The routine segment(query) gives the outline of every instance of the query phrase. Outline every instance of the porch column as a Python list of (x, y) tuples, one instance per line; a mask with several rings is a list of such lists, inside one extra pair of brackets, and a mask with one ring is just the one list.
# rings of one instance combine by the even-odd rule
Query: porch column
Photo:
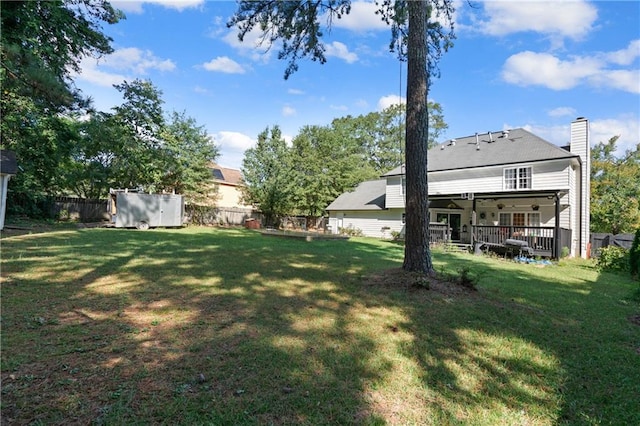
[(554, 241), (552, 252), (552, 257), (559, 260), (560, 254), (560, 243), (561, 245), (560, 236), (560, 198), (558, 193), (555, 193), (554, 197), (555, 207), (555, 218)]
[(475, 235), (476, 217), (476, 199), (474, 196), (472, 203), (472, 207), (471, 224), (470, 228), (471, 234), (471, 246), (474, 247), (474, 244), (476, 239)]

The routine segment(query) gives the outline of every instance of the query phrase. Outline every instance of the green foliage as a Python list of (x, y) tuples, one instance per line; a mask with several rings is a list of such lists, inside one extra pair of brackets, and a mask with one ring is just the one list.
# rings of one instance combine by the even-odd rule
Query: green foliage
[(591, 152), (592, 159), (591, 172), (591, 231), (616, 234), (632, 232), (640, 226), (640, 175), (640, 143), (636, 146), (635, 150), (629, 150), (621, 157), (615, 157), (616, 145), (619, 136), (614, 136), (606, 144), (600, 143), (593, 148)]
[(472, 290), (477, 290), (477, 286), (482, 275), (482, 273), (473, 272), (469, 266), (462, 266), (458, 268), (456, 273), (447, 272), (444, 270), (438, 272), (437, 276), (442, 280), (452, 283), (457, 284)]
[[(0, 3), (0, 13), (2, 25), (1, 38), (2, 79), (3, 95), (8, 94), (30, 100), (36, 105), (42, 115), (77, 108), (85, 102), (74, 89), (69, 78), (70, 73), (79, 71), (80, 61), (86, 56), (104, 55), (112, 52), (111, 39), (102, 33), (102, 23), (114, 24), (124, 17), (122, 13), (116, 10), (105, 0), (85, 0), (61, 1), (8, 1)], [(3, 119), (16, 113), (3, 102), (2, 115)]]
[(84, 56), (98, 56), (111, 53), (110, 39), (101, 32), (102, 23), (114, 24), (124, 16), (104, 0), (76, 0), (72, 1), (10, 1), (0, 2), (1, 31), (0, 56), (1, 61), (0, 76), (2, 88), (0, 129), (2, 136), (1, 146), (16, 152), (22, 171), (10, 182), (12, 196), (22, 200), (22, 209), (36, 215), (44, 213), (38, 207), (39, 199), (45, 196), (65, 191), (73, 146), (78, 137), (75, 125), (68, 117), (85, 112), (89, 104), (72, 85), (70, 77), (71, 72), (78, 71), (80, 62)]
[(608, 246), (600, 249), (600, 252), (597, 263), (597, 269), (604, 271), (628, 271), (630, 262), (629, 251), (621, 247), (613, 246)]
[(629, 254), (629, 268), (632, 275), (636, 277), (640, 277), (640, 228), (638, 228), (635, 233), (634, 239)]
[(118, 151), (111, 164), (115, 186), (122, 188), (141, 188), (149, 192), (155, 192), (160, 189), (164, 171), (165, 159), (162, 155), (160, 133), (165, 125), (162, 107), (163, 101), (161, 97), (162, 93), (149, 81), (136, 79), (132, 82), (114, 86), (121, 92), (125, 102), (121, 105), (114, 108), (115, 112), (113, 117), (121, 132), (120, 141), (121, 145), (117, 147)]
[(399, 231), (391, 231), (391, 235), (393, 240), (396, 241), (400, 240), (402, 236), (401, 232)]
[[(379, 176), (400, 165), (404, 162), (404, 152), (406, 127), (405, 116), (406, 105), (395, 104), (379, 112), (372, 112), (368, 114), (354, 117), (348, 116), (333, 120), (331, 126), (335, 131), (340, 133), (344, 141), (354, 139), (364, 152), (366, 160)], [(428, 102), (429, 120), (429, 134), (427, 144), (429, 148), (436, 145), (438, 139), (448, 126), (445, 121), (440, 104), (433, 102)]]
[(354, 187), (362, 181), (375, 178), (379, 175), (366, 163), (364, 153), (353, 139), (343, 138), (341, 134), (329, 127), (313, 126), (305, 126), (293, 140), (290, 151), (291, 180), (288, 190), (291, 204), (298, 213), (317, 217), (321, 215), (327, 205), (343, 192)]
[(286, 215), (292, 211), (291, 197), (289, 195), (289, 186), (291, 182), (291, 158), (284, 139), (278, 126), (269, 129), (268, 127), (258, 135), (257, 145), (246, 151), (242, 164), (242, 170), (244, 182), (243, 195), (245, 202), (256, 206), (265, 216), (265, 226), (278, 226), (279, 218)]
[(359, 237), (363, 236), (363, 233), (361, 229), (352, 227), (351, 226), (349, 227), (342, 227), (338, 229), (339, 233), (339, 234), (354, 237)]
[(193, 203), (203, 203), (209, 192), (212, 179), (210, 164), (218, 155), (219, 150), (203, 126), (198, 126), (196, 120), (186, 116), (186, 112), (178, 113), (174, 111), (171, 115), (168, 123), (160, 133), (160, 137), (162, 141), (162, 149), (166, 158), (163, 166), (164, 174), (161, 185), (163, 190), (185, 195), (187, 201)]
[(126, 131), (121, 124), (112, 114), (96, 112), (90, 115), (88, 120), (78, 121), (74, 124), (77, 126), (77, 137), (72, 150), (70, 163), (65, 171), (67, 191), (71, 192), (80, 197), (97, 199), (107, 197), (110, 188), (120, 186), (116, 179), (117, 172), (113, 165), (117, 158), (121, 155), (126, 144)]

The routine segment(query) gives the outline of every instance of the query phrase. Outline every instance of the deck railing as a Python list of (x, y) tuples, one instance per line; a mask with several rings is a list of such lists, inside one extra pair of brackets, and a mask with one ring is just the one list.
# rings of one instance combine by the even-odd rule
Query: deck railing
[(451, 230), (448, 224), (436, 223), (429, 223), (429, 239), (430, 243), (442, 243), (450, 241), (450, 234)]
[[(555, 237), (555, 227), (539, 227), (517, 226), (474, 226), (474, 232), (475, 240), (479, 242), (484, 242), (494, 244), (504, 244), (506, 239), (513, 239), (526, 241), (529, 247), (533, 248), (536, 255), (546, 256), (559, 257), (561, 253), (556, 253)], [(560, 240), (559, 248), (561, 251), (563, 247), (569, 247), (571, 242), (571, 230), (560, 227), (560, 235), (557, 236)]]
[[(562, 252), (556, 253), (555, 238), (555, 227), (506, 226), (483, 226), (479, 225), (471, 228), (475, 242), (480, 242), (503, 245), (507, 239), (513, 239), (526, 241), (528, 246), (533, 248), (535, 255), (544, 256), (559, 258)], [(451, 230), (448, 224), (434, 223), (429, 223), (429, 235), (431, 243), (443, 243), (451, 240)], [(572, 232), (570, 229), (560, 228), (559, 238), (560, 238), (559, 250), (571, 245)], [(464, 243), (469, 243), (472, 241), (461, 241)]]

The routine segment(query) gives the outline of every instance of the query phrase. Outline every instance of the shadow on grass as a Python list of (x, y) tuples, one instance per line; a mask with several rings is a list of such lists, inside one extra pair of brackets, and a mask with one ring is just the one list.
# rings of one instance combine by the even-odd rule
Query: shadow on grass
[[(619, 345), (639, 336), (636, 328), (598, 324), (607, 313), (625, 310), (616, 291), (603, 291), (607, 278), (588, 272), (570, 282), (550, 279), (540, 270), (464, 256), (435, 255), (436, 267), (452, 269), (471, 263), (483, 274), (480, 296), (441, 297), (428, 292), (366, 285), (366, 274), (400, 266), (403, 248), (387, 243), (355, 239), (351, 241), (313, 241), (267, 239), (247, 230), (188, 229), (168, 231), (85, 230), (3, 240), (2, 338), (3, 418), (16, 423), (100, 423), (329, 424), (574, 423), (639, 419), (629, 399), (601, 380), (601, 373), (621, 376), (620, 391), (633, 390), (638, 376), (631, 349)], [(611, 345), (610, 332), (620, 333)]]

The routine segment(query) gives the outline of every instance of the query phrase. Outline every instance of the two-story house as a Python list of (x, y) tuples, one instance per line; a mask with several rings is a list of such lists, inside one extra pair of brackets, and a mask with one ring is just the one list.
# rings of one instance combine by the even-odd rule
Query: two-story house
[(217, 187), (217, 193), (216, 206), (220, 208), (234, 208), (251, 209), (252, 207), (244, 203), (242, 197), (242, 174), (240, 170), (220, 166), (216, 164), (212, 164), (210, 167), (214, 183)]
[[(480, 242), (501, 244), (508, 238), (526, 240), (538, 255), (558, 258), (562, 253), (586, 258), (589, 238), (590, 164), (589, 123), (585, 118), (577, 118), (571, 125), (571, 139), (568, 147), (559, 147), (523, 129), (482, 133), (447, 141), (428, 151), (429, 230), (432, 242), (445, 240), (465, 244)], [(405, 233), (405, 182), (404, 165), (384, 174), (379, 180), (363, 182), (352, 191), (342, 194), (327, 207), (330, 229), (337, 234), (343, 228), (360, 229), (365, 236), (388, 238), (395, 232), (401, 234)]]

